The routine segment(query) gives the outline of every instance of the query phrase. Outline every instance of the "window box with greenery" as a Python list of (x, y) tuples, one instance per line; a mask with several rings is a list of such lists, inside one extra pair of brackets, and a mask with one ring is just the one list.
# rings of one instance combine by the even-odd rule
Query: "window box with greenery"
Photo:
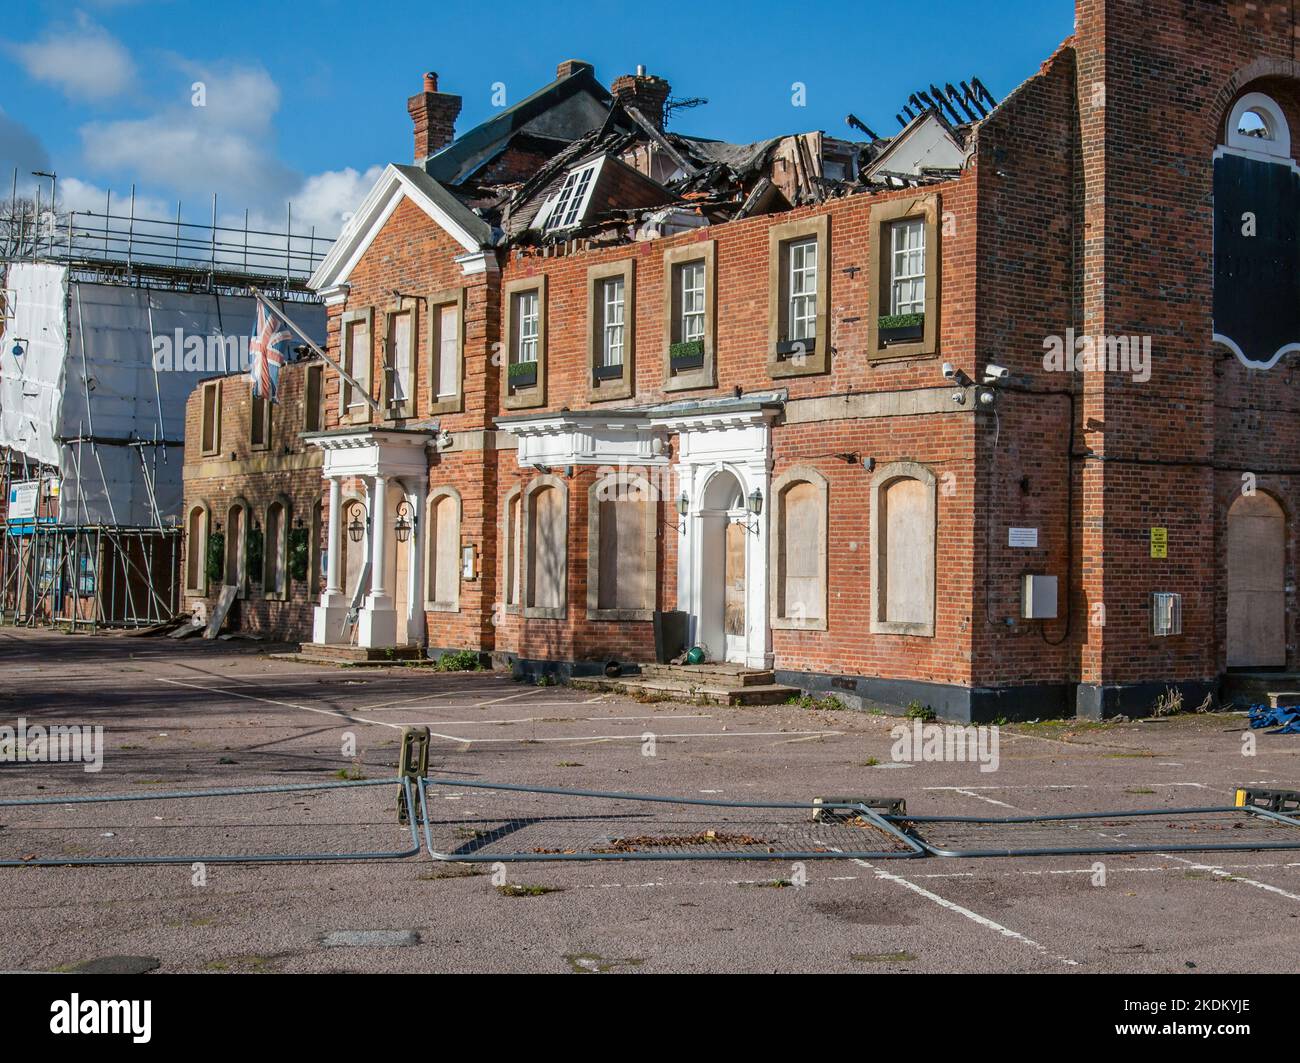
[(924, 337), (925, 313), (881, 315), (878, 320), (878, 331), (880, 343), (884, 346), (900, 343), (913, 343), (921, 341)]
[(672, 343), (669, 350), (671, 368), (674, 374), (688, 370), (701, 368), (704, 364), (705, 347), (703, 339)]
[(504, 371), (500, 373), (501, 407), (507, 411), (541, 407), (546, 401), (547, 349), (547, 278), (544, 274), (521, 277), (504, 285), (502, 299), (504, 309), (502, 333), (505, 340)]
[(535, 386), (537, 382), (538, 361), (530, 361), (519, 363), (513, 363), (509, 366), (508, 373), (510, 385), (512, 389), (526, 388)]
[(713, 387), (714, 380), (716, 260), (715, 241), (694, 239), (664, 251), (665, 296), (664, 305), (666, 346), (664, 371), (665, 389), (671, 391)]

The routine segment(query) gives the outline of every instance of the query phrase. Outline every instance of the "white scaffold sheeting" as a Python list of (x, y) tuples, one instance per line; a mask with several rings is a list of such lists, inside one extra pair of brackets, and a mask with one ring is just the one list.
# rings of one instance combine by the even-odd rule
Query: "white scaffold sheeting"
[[(63, 480), (61, 521), (146, 526), (178, 520), (181, 511), (183, 450), (174, 444), (184, 438), (186, 400), (201, 379), (245, 369), (249, 339), (257, 316), (253, 297), (181, 292), (70, 280), (65, 266), (44, 264), (18, 264), (11, 266), (6, 286), (14, 291), (14, 312), (0, 356), (0, 441), (42, 463), (58, 467)], [(313, 338), (324, 339), (325, 315), (321, 305), (296, 305), (293, 316)], [(130, 441), (170, 441), (170, 446), (131, 447)], [(23, 356), (13, 355), (14, 339), (26, 340)]]

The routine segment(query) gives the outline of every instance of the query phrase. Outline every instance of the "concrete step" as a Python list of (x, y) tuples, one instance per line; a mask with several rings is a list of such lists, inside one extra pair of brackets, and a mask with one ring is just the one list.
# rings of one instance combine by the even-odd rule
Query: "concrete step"
[(1234, 702), (1240, 705), (1268, 704), (1274, 707), (1300, 704), (1300, 674), (1282, 672), (1251, 672), (1247, 673), (1229, 673), (1223, 678), (1221, 694), (1223, 702)]
[(302, 643), (297, 653), (273, 654), (272, 658), (311, 663), (356, 666), (379, 666), (396, 663), (424, 660), (423, 650), (419, 646), (370, 648), (345, 645)]
[(746, 685), (702, 683), (651, 677), (631, 677), (623, 679), (589, 678), (576, 678), (569, 681), (573, 688), (630, 695), (659, 696), (688, 703), (733, 706), (782, 704), (800, 693), (799, 689), (775, 684)]
[(695, 666), (685, 665), (641, 664), (641, 674), (649, 678), (717, 686), (759, 686), (772, 685), (775, 681), (774, 671), (750, 669), (735, 664), (706, 664)]

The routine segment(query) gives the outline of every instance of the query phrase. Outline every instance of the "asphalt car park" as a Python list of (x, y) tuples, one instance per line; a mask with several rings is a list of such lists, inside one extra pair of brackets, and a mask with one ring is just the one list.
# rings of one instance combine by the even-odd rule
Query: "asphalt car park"
[[(982, 859), (751, 861), (434, 862), (427, 854), (384, 860), (0, 868), (0, 969), (48, 972), (116, 962), (167, 971), (542, 971), (588, 973), (645, 971), (1137, 972), (1297, 970), (1300, 851), (1259, 852), (1170, 852)], [(1230, 805), (1238, 785), (1300, 788), (1300, 737), (1256, 735), (1252, 751), (1240, 715), (1192, 714), (1155, 721), (1086, 725), (1074, 721), (1000, 727), (996, 765), (897, 758), (900, 719), (814, 704), (729, 708), (654, 701), (514, 681), (501, 673), (441, 673), (425, 668), (331, 668), (274, 659), (264, 644), (68, 635), (0, 629), (0, 724), (103, 726), (102, 771), (71, 763), (0, 763), (0, 796), (57, 798), (320, 785), (395, 777), (404, 729), (430, 729), (429, 775), (445, 779), (728, 801), (808, 801), (824, 795), (897, 796), (917, 815), (996, 816)], [(76, 851), (129, 853), (164, 844), (179, 852), (311, 853), (318, 848), (399, 851), (411, 838), (396, 816), (396, 787), (376, 786), (316, 794), (251, 795), (169, 810), (162, 798), (121, 805), (48, 805), (47, 832), (24, 833), (25, 808), (0, 808), (0, 857), (28, 858), (67, 831), (79, 831)]]

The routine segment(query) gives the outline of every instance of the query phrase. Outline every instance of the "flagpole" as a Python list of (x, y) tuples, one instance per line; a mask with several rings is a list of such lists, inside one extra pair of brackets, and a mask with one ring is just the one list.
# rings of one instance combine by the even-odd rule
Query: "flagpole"
[(255, 298), (283, 320), (296, 335), (316, 354), (338, 371), (340, 375), (355, 391), (359, 392), (373, 410), (382, 415), (383, 410), (379, 402), (370, 395), (368, 388), (362, 385), (342, 367), (340, 363), (331, 357), (320, 347), (280, 308), (254, 287), (251, 291)]

